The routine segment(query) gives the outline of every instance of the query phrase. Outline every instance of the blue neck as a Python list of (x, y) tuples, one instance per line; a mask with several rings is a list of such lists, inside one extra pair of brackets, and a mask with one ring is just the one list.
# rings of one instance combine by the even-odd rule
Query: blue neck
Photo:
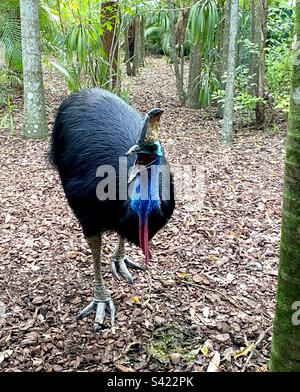
[(134, 182), (133, 193), (132, 191), (130, 206), (133, 211), (139, 216), (140, 222), (144, 225), (148, 217), (153, 210), (160, 208), (159, 181), (159, 174), (162, 157), (158, 156), (156, 160), (152, 164), (149, 168), (138, 174)]

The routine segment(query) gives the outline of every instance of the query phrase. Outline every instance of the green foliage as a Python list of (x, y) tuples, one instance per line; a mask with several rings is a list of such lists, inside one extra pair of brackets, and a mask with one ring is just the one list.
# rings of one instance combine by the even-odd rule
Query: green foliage
[(8, 96), (14, 94), (14, 92), (22, 87), (22, 81), (20, 77), (19, 73), (7, 67), (3, 66), (1, 67), (0, 68), (0, 87), (1, 85), (0, 94), (0, 106), (4, 106), (6, 105)]
[(267, 89), (272, 95), (275, 101), (275, 108), (288, 112), (289, 108), (290, 85), (292, 64), (291, 51), (291, 46), (293, 26), (293, 11), (291, 6), (287, 5), (269, 7), (268, 18), (268, 29), (266, 59), (266, 76)]
[(292, 64), (292, 60), (291, 55), (287, 54), (291, 51), (286, 47), (282, 46), (280, 47), (274, 47), (270, 49), (267, 53), (266, 60), (266, 80), (268, 89), (272, 95), (275, 100), (276, 105), (275, 108), (277, 109), (281, 109), (287, 113), (289, 109), (290, 93), (290, 85)]
[(7, 97), (6, 109), (0, 123), (0, 129), (9, 128), (10, 128), (11, 134), (13, 136), (16, 134), (15, 129), (13, 114), (13, 112), (18, 109), (16, 109), (16, 105), (13, 105), (11, 101), (11, 97), (9, 94)]
[(67, 84), (69, 90), (73, 92), (79, 90), (81, 86), (80, 83), (80, 74), (77, 73), (75, 67), (73, 67), (73, 64), (69, 62), (66, 56), (64, 51), (60, 50), (57, 47), (57, 52), (59, 53), (59, 57), (58, 58), (59, 62), (51, 61), (50, 59), (50, 64), (64, 77)]
[[(290, 82), (292, 62), (290, 54), (291, 38), (291, 33), (293, 29), (293, 17), (291, 7), (286, 5), (274, 5), (269, 7), (268, 14), (267, 45), (265, 55), (266, 68), (265, 72), (266, 86), (266, 90), (272, 97), (275, 102), (275, 109), (288, 111), (289, 105)], [(236, 70), (234, 109), (239, 115), (246, 116), (251, 122), (257, 103), (261, 102), (262, 98), (253, 97), (251, 93), (251, 82), (253, 75), (249, 75), (249, 58), (251, 54), (257, 54), (258, 47), (249, 40), (249, 18), (247, 15), (249, 11), (244, 10), (244, 16), (242, 19), (241, 34), (239, 42), (241, 63)], [(212, 97), (223, 104), (225, 91), (219, 89)], [(226, 80), (226, 75), (223, 75), (222, 79)]]
[(191, 9), (189, 16), (189, 23), (191, 28), (192, 38), (193, 42), (198, 42), (200, 46), (202, 52), (213, 47), (214, 40), (219, 19), (218, 11), (217, 6), (215, 0), (202, 0), (195, 4)]
[[(234, 111), (241, 117), (246, 117), (249, 123), (254, 120), (253, 116), (257, 103), (264, 101), (261, 98), (255, 97), (250, 93), (251, 83), (251, 79), (252, 75), (249, 74), (249, 70), (247, 66), (242, 64), (243, 65), (238, 66), (236, 70), (235, 84), (234, 105)], [(219, 88), (213, 95), (212, 99), (223, 105), (225, 98), (225, 90)], [(224, 79), (224, 84), (226, 81), (226, 73), (223, 77)]]
[[(83, 87), (96, 86), (111, 89), (113, 77), (119, 76), (121, 64), (117, 59), (117, 72), (113, 66), (113, 48), (108, 59), (103, 49), (102, 38), (105, 30), (112, 31), (115, 16), (104, 20), (100, 0), (40, 0), (40, 27), (43, 52), (51, 55), (51, 63), (65, 79), (71, 92)], [(220, 89), (221, 45), (220, 39), (223, 26), (224, 3), (216, 0), (200, 0), (195, 4), (190, 0), (173, 0), (175, 19), (179, 18), (181, 8), (189, 9), (188, 21), (183, 48), (177, 48), (179, 54), (189, 55), (190, 45), (196, 41), (200, 45), (201, 61), (201, 69), (195, 81), (195, 86), (200, 86), (199, 101), (201, 107), (216, 99), (221, 101), (223, 93)], [(293, 27), (293, 14), (292, 7), (282, 0), (278, 3), (270, 2), (268, 12), (268, 25), (266, 59), (266, 80), (268, 93), (274, 97), (276, 108), (287, 110), (289, 103), (289, 87), (291, 60), (288, 54), (291, 43), (291, 34)], [(138, 12), (146, 15), (146, 27), (145, 34), (147, 51), (170, 56), (170, 28), (166, 2), (150, 1), (122, 0), (118, 2), (119, 13), (116, 18), (117, 26), (115, 33), (116, 39), (120, 41), (124, 28), (124, 24)], [(20, 24), (19, 15), (19, 0), (0, 0), (0, 64), (7, 64), (5, 74), (8, 79), (18, 78), (22, 69)], [(245, 2), (241, 13), (239, 49), (239, 59), (241, 63), (237, 70), (235, 111), (251, 114), (258, 101), (250, 95), (251, 76), (248, 71), (250, 54), (256, 52), (257, 48), (249, 41), (249, 3)]]
[(156, 54), (161, 54), (170, 55), (170, 42), (169, 21), (168, 14), (166, 10), (158, 10), (156, 11), (150, 12), (147, 16), (145, 33), (146, 43), (146, 47), (149, 52)]
[(216, 63), (217, 59), (215, 47), (217, 47), (219, 15), (216, 0), (202, 0), (192, 6), (189, 16), (188, 27), (191, 33), (191, 40), (193, 43), (198, 42), (200, 50), (200, 55), (202, 59), (202, 71), (199, 76), (200, 91), (199, 94), (199, 104), (203, 107), (211, 103), (212, 95), (219, 89), (219, 83), (214, 70), (214, 64)]
[(291, 33), (293, 30), (294, 23), (293, 16), (293, 8), (291, 4), (289, 5), (286, 3), (285, 5), (271, 6), (268, 9), (268, 22), (267, 45), (270, 46), (280, 46), (283, 44), (287, 44), (291, 39)]
[(203, 69), (203, 73), (199, 77), (200, 88), (199, 99), (199, 103), (202, 107), (206, 106), (210, 104), (215, 93), (218, 91), (219, 87), (219, 82), (217, 78), (214, 74), (212, 65), (212, 61), (211, 61), (207, 64), (204, 63)]
[(126, 102), (129, 104), (131, 104), (130, 97), (130, 92), (129, 88), (124, 89), (122, 88), (119, 93), (118, 95)]
[[(95, 86), (112, 89), (112, 79), (117, 76), (115, 69), (112, 64), (114, 60), (114, 53), (117, 47), (114, 45), (108, 58), (103, 48), (102, 39), (105, 30), (112, 31), (115, 22), (118, 29), (114, 32), (117, 36), (120, 32), (120, 27), (121, 21), (113, 15), (109, 18), (105, 18), (98, 1), (94, 0), (80, 0), (76, 1), (68, 0), (57, 0), (56, 8), (53, 5), (44, 9), (50, 16), (56, 27), (49, 36), (47, 45), (58, 61), (52, 61), (52, 65), (59, 71), (66, 80), (68, 87), (71, 91), (76, 91), (81, 88)], [(117, 67), (121, 65), (118, 62)]]
[(3, 62), (9, 66), (13, 70), (17, 72), (21, 73), (22, 69), (22, 59), (21, 36), (21, 28), (19, 14), (19, 4), (17, 0), (1, 0), (0, 5), (0, 63)]

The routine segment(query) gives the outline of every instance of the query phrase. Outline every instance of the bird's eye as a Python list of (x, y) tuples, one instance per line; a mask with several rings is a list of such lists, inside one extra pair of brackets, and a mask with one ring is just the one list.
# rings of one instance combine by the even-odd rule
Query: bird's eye
[(157, 148), (155, 145), (150, 145), (148, 148), (149, 152), (153, 153), (156, 152)]

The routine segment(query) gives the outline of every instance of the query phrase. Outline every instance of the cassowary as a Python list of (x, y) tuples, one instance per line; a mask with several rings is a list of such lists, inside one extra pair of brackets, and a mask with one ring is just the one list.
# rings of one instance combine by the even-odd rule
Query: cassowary
[(92, 251), (95, 280), (93, 301), (78, 314), (77, 319), (81, 319), (96, 310), (94, 330), (102, 330), (106, 311), (110, 312), (111, 324), (114, 330), (115, 309), (111, 296), (103, 281), (101, 265), (101, 234), (106, 231), (118, 232), (118, 244), (112, 259), (112, 272), (117, 280), (121, 275), (132, 285), (133, 279), (127, 268), (144, 269), (125, 256), (125, 240), (140, 246), (145, 256), (146, 264), (151, 258), (148, 241), (168, 222), (174, 210), (174, 196), (173, 181), (164, 155), (164, 151), (158, 137), (158, 123), (163, 110), (153, 109), (144, 117), (136, 110), (114, 94), (98, 88), (80, 90), (68, 96), (59, 107), (53, 128), (50, 152), (50, 161), (57, 168), (67, 200), (82, 227), (83, 233)]

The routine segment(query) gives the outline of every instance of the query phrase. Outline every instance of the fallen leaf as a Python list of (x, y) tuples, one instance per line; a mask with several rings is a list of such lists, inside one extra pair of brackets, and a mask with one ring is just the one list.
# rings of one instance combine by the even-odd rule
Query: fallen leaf
[(233, 274), (229, 272), (226, 277), (226, 283), (228, 284), (232, 283), (235, 278), (235, 274), (234, 276)]
[(233, 355), (234, 351), (232, 347), (230, 347), (226, 349), (223, 354), (223, 359), (228, 361), (231, 362), (231, 359)]
[(224, 342), (230, 339), (230, 335), (227, 333), (223, 334), (220, 334), (216, 335), (216, 340), (221, 341), (219, 342)]
[(220, 360), (220, 354), (219, 352), (215, 352), (215, 353), (208, 366), (207, 371), (208, 372), (219, 372)]
[(191, 309), (190, 307), (190, 314), (192, 319), (194, 319), (195, 318), (196, 310), (193, 306)]
[(204, 344), (200, 349), (200, 350), (204, 356), (208, 356), (209, 351), (209, 347), (208, 346)]
[(33, 366), (38, 366), (42, 365), (43, 361), (43, 359), (41, 358), (32, 358), (33, 364)]
[(178, 273), (177, 276), (182, 279), (188, 279), (190, 276), (190, 274), (183, 272), (182, 273)]
[(6, 224), (10, 222), (12, 218), (13, 217), (9, 214), (7, 214), (5, 218), (4, 224), (5, 223)]
[(253, 344), (255, 343), (251, 343), (251, 344), (245, 347), (245, 348), (240, 351), (239, 351), (234, 355), (235, 359), (239, 358), (239, 357), (247, 355), (250, 351), (251, 352), (255, 345)]
[(131, 367), (127, 367), (121, 364), (115, 363), (114, 365), (117, 370), (121, 372), (134, 372), (134, 371)]
[(194, 275), (193, 277), (193, 281), (198, 284), (203, 282), (203, 278), (200, 274), (198, 275)]
[(170, 355), (170, 359), (173, 364), (179, 364), (181, 359), (181, 357), (180, 353), (173, 353)]
[(72, 259), (73, 259), (80, 255), (81, 254), (76, 251), (69, 251), (67, 254), (68, 257)]
[(0, 364), (4, 361), (5, 357), (5, 353), (4, 352), (0, 352)]
[(209, 316), (210, 311), (209, 307), (205, 306), (207, 307), (204, 307), (202, 312), (205, 318), (208, 318)]
[(13, 351), (14, 350), (8, 349), (0, 353), (0, 365), (4, 360), (5, 359), (12, 355)]

